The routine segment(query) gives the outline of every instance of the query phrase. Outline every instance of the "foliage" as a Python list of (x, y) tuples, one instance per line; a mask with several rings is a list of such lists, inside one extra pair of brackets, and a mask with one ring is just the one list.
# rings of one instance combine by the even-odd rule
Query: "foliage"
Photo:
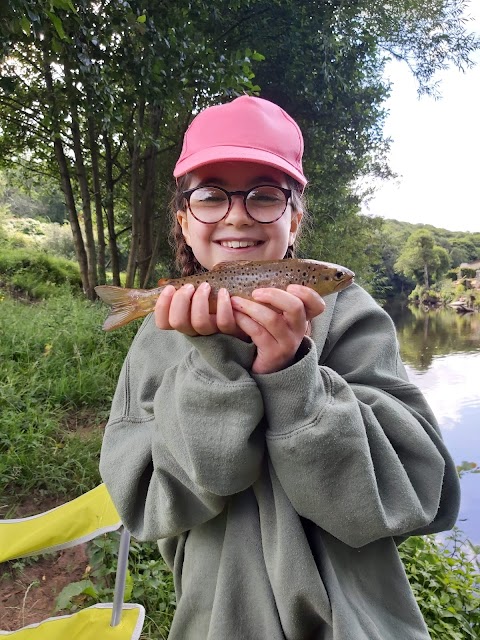
[(442, 247), (435, 245), (434, 237), (429, 230), (420, 229), (411, 234), (406, 243), (395, 264), (395, 267), (399, 272), (415, 279), (418, 284), (423, 283), (428, 289), (431, 278), (437, 279), (443, 275), (448, 269), (450, 265), (450, 260), (447, 251)]
[[(172, 574), (161, 557), (156, 543), (142, 543), (132, 540), (130, 546), (126, 585), (125, 600), (142, 604), (147, 611), (147, 615), (142, 637), (162, 639), (166, 640), (175, 609), (175, 597)], [(96, 539), (90, 543), (88, 550), (89, 560), (89, 570), (81, 581), (69, 584), (62, 590), (57, 598), (56, 610), (66, 609), (73, 610), (80, 606), (87, 606), (99, 602), (112, 602), (120, 538), (118, 531)]]
[[(62, 186), (84, 290), (93, 298), (93, 285), (105, 278), (105, 248), (109, 248), (114, 280), (119, 281), (118, 234), (127, 228), (128, 250), (127, 283), (132, 283), (137, 268), (143, 284), (151, 277), (156, 259), (167, 265), (172, 258), (167, 239), (168, 220), (166, 187), (183, 133), (193, 115), (204, 106), (246, 92), (276, 100), (300, 122), (305, 133), (306, 149), (305, 166), (311, 182), (311, 208), (317, 249), (333, 255), (341, 231), (365, 226), (357, 220), (359, 197), (351, 186), (363, 174), (390, 175), (385, 156), (389, 145), (383, 134), (384, 102), (389, 90), (381, 75), (387, 57), (401, 58), (411, 67), (422, 91), (435, 92), (434, 73), (448, 65), (467, 66), (479, 43), (464, 21), (465, 0), (397, 0), (387, 5), (369, 0), (354, 3), (266, 0), (237, 0), (230, 3), (228, 12), (220, 0), (181, 0), (172, 4), (160, 0), (95, 3), (90, 0), (10, 0), (0, 11), (0, 159), (3, 165), (19, 165)], [(363, 235), (349, 234), (354, 257), (362, 254)], [(464, 257), (467, 247), (456, 247), (455, 260)], [(375, 285), (383, 289), (384, 274)]]
[(428, 627), (432, 640), (474, 640), (480, 636), (480, 578), (478, 567), (472, 558), (472, 547), (460, 539), (460, 532), (456, 530), (447, 538), (446, 543), (437, 542), (434, 536), (412, 537), (402, 543), (399, 549), (413, 591)]
[(58, 294), (58, 286), (62, 285), (72, 291), (81, 292), (81, 283), (78, 266), (74, 263), (63, 258), (51, 257), (44, 253), (23, 249), (5, 249), (0, 249), (0, 286), (5, 289), (11, 291), (20, 296), (27, 296), (33, 299), (43, 299)]
[(8, 206), (10, 214), (17, 217), (27, 217), (46, 220), (61, 224), (65, 221), (66, 213), (64, 199), (56, 180), (47, 174), (34, 173), (28, 168), (23, 168), (18, 164), (7, 170), (0, 172), (0, 205)]

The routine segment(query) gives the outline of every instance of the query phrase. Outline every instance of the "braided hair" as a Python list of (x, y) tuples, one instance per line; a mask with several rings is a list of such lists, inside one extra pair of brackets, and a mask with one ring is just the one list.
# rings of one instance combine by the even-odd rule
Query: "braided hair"
[[(176, 266), (182, 277), (188, 276), (205, 271), (204, 267), (197, 261), (190, 246), (187, 243), (184, 237), (181, 226), (177, 219), (177, 211), (181, 210), (185, 211), (186, 204), (183, 192), (188, 189), (190, 181), (190, 174), (186, 173), (177, 180), (176, 188), (170, 203), (172, 217), (171, 234), (170, 232), (171, 240), (175, 253), (175, 260)], [(287, 186), (292, 190), (291, 201), (293, 211), (300, 211), (305, 214), (306, 209), (300, 185), (295, 179), (287, 175)], [(284, 258), (293, 258), (295, 255), (295, 249), (293, 245), (287, 247)]]

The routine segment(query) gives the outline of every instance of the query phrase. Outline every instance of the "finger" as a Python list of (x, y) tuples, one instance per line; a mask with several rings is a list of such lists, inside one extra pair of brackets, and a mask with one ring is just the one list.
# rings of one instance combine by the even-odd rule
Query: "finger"
[(211, 287), (209, 283), (203, 282), (196, 290), (191, 300), (191, 311), (190, 320), (192, 328), (200, 335), (210, 335), (217, 332), (218, 330), (215, 318), (215, 315), (209, 313), (209, 296), (211, 291)]
[(276, 341), (272, 335), (268, 332), (266, 328), (261, 325), (248, 315), (240, 311), (234, 310), (233, 313), (236, 325), (239, 328), (258, 346), (261, 345), (263, 349), (267, 343), (276, 343)]
[(176, 291), (171, 301), (169, 315), (169, 323), (172, 328), (191, 336), (197, 335), (197, 332), (193, 328), (190, 321), (191, 311), (191, 300), (195, 291), (194, 285), (190, 284), (186, 284)]
[(305, 307), (307, 320), (310, 320), (324, 312), (326, 306), (324, 300), (317, 292), (310, 288), (300, 285), (289, 285), (287, 288), (287, 292), (297, 296), (303, 303)]
[(263, 304), (267, 304), (283, 313), (289, 325), (295, 330), (304, 330), (306, 321), (306, 312), (304, 303), (300, 298), (286, 291), (274, 288), (262, 288), (254, 291), (252, 295), (255, 301)]
[(256, 356), (252, 366), (253, 373), (271, 373), (282, 369), (289, 365), (292, 361), (298, 348), (298, 339), (296, 342), (290, 330), (287, 339), (279, 342), (269, 332), (266, 328), (260, 325), (249, 316), (239, 311), (234, 311), (234, 316), (237, 324), (251, 339), (257, 348)]
[(219, 330), (223, 333), (233, 335), (236, 330), (236, 322), (234, 316), (233, 309), (230, 300), (230, 296), (226, 288), (221, 288), (218, 293), (217, 298), (216, 320)]
[[(283, 314), (271, 308), (252, 300), (239, 297), (231, 297), (231, 303), (234, 311), (239, 311), (248, 316), (259, 325), (265, 329), (274, 339), (279, 341), (286, 338), (286, 334), (291, 330)], [(255, 331), (255, 335), (261, 337), (263, 332)], [(258, 345), (251, 332), (247, 332)]]
[(155, 305), (154, 314), (156, 326), (161, 329), (167, 330), (172, 329), (169, 322), (169, 315), (171, 302), (176, 290), (173, 285), (167, 285), (161, 293)]

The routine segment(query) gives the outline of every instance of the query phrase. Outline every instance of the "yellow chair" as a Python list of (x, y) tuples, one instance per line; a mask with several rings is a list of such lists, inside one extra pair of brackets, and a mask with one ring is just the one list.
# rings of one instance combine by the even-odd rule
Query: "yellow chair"
[(8, 636), (15, 640), (96, 640), (138, 640), (142, 631), (145, 614), (143, 605), (123, 603), (130, 541), (130, 533), (124, 528), (104, 484), (78, 498), (46, 512), (25, 518), (0, 521), (0, 562), (67, 548), (86, 542), (104, 533), (122, 528), (118, 560), (113, 603), (99, 604), (81, 610), (70, 615), (52, 617), (38, 623), (29, 625), (16, 631), (0, 631), (0, 637)]

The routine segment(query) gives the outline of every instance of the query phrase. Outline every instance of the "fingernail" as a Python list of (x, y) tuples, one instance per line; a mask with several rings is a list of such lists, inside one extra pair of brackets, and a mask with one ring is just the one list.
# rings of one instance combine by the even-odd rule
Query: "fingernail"
[(203, 282), (198, 288), (199, 290), (206, 291), (211, 289), (211, 287), (209, 283), (207, 282)]
[(172, 297), (176, 291), (176, 288), (172, 285), (167, 285), (163, 290), (161, 294), (163, 296), (165, 296)]
[(185, 291), (190, 292), (194, 291), (195, 288), (193, 284), (190, 283), (183, 285), (183, 287), (182, 287)]

